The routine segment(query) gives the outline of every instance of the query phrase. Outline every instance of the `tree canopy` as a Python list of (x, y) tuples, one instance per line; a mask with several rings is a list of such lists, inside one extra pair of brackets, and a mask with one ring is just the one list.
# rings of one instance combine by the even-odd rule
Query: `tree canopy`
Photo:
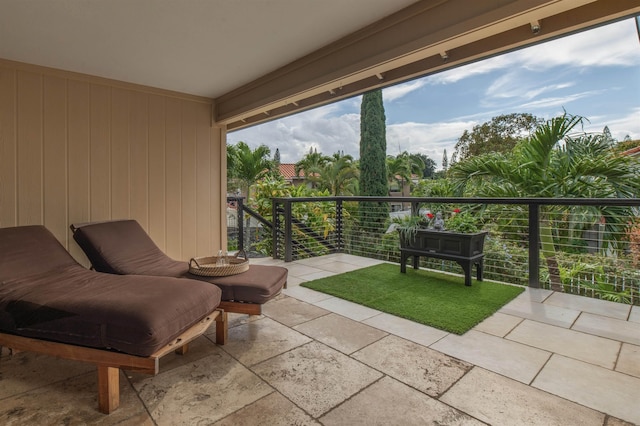
[(529, 136), (543, 120), (528, 113), (513, 113), (494, 117), (488, 122), (474, 126), (471, 131), (465, 130), (463, 134), (456, 143), (450, 164), (475, 156), (493, 152), (502, 153), (506, 153), (512, 150), (519, 141)]
[[(617, 155), (612, 149), (611, 141), (603, 134), (570, 134), (576, 126), (582, 124), (583, 118), (565, 114), (540, 125), (530, 137), (519, 142), (511, 152), (505, 153), (492, 152), (468, 158), (450, 168), (450, 174), (459, 194), (463, 191), (469, 195), (484, 197), (615, 198), (631, 198), (640, 193), (640, 168), (637, 162), (628, 157)], [(573, 222), (577, 226), (582, 227), (597, 223), (603, 218), (606, 232), (614, 243), (626, 225), (628, 217), (634, 215), (630, 207), (577, 207), (546, 206), (541, 211), (541, 232), (542, 250), (547, 262), (553, 290), (561, 289), (558, 265), (556, 261), (552, 221), (552, 213), (561, 209), (573, 215), (580, 215), (581, 220)]]
[(227, 160), (228, 178), (238, 180), (241, 185), (243, 194), (245, 194), (249, 199), (251, 186), (270, 172), (274, 163), (270, 159), (270, 149), (265, 145), (261, 145), (252, 150), (245, 142), (241, 141), (234, 145), (227, 145)]
[[(359, 187), (360, 195), (369, 196), (387, 196), (389, 191), (386, 158), (386, 120), (382, 95), (382, 91), (378, 89), (363, 95), (361, 107), (361, 121), (360, 126), (361, 130), (360, 149), (360, 168)], [(361, 225), (367, 226), (384, 223), (388, 217), (388, 203), (364, 202), (360, 205), (360, 217)], [(376, 230), (380, 228), (374, 225), (371, 229)]]
[(361, 110), (360, 168), (360, 177), (359, 181), (360, 195), (371, 196), (388, 196), (388, 191), (386, 157), (386, 120), (382, 96), (382, 91), (378, 89), (364, 94), (362, 99)]

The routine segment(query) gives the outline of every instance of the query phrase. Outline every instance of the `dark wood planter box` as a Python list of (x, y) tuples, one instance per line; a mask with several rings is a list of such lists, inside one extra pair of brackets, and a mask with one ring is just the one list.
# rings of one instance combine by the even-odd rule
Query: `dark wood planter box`
[(401, 264), (401, 272), (406, 272), (406, 260), (413, 255), (413, 267), (417, 270), (420, 256), (456, 261), (463, 269), (465, 273), (465, 285), (470, 286), (472, 265), (476, 265), (478, 281), (482, 281), (483, 255), (484, 240), (488, 232), (464, 233), (424, 229), (418, 231), (412, 240), (400, 238)]

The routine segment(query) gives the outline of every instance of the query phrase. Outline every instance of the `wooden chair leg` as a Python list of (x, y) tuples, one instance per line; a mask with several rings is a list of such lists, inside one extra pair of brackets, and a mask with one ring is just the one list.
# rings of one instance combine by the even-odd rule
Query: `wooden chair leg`
[(222, 345), (226, 344), (228, 336), (228, 315), (226, 311), (222, 311), (216, 319), (216, 343)]
[(174, 351), (176, 355), (186, 355), (186, 352), (187, 354), (189, 348), (189, 344), (188, 343), (183, 345)]
[(114, 367), (98, 366), (98, 395), (99, 411), (105, 414), (109, 414), (119, 407), (119, 369)]

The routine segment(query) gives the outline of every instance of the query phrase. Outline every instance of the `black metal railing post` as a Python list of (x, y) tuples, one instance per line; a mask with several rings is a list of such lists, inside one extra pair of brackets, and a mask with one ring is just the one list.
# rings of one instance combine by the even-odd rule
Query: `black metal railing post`
[(344, 248), (343, 240), (343, 207), (341, 199), (336, 199), (336, 224), (337, 252), (342, 253)]
[(244, 232), (244, 206), (243, 202), (244, 198), (242, 197), (238, 197), (235, 199), (236, 203), (237, 212), (238, 242), (238, 250), (240, 251), (244, 250), (244, 239), (245, 241)]
[(528, 251), (529, 259), (529, 287), (534, 288), (540, 288), (539, 272), (540, 260), (540, 216), (539, 218), (540, 205), (531, 203), (528, 205), (529, 211), (529, 253)]
[(411, 214), (414, 215), (414, 216), (419, 214), (419, 207), (420, 203), (416, 201), (411, 201)]
[(279, 203), (275, 199), (272, 203), (272, 218), (273, 222), (272, 233), (272, 256), (275, 260), (280, 258), (278, 239), (281, 229), (281, 222), (279, 212)]
[(285, 246), (284, 261), (287, 262), (291, 262), (293, 259), (293, 252), (292, 241), (293, 237), (292, 232), (293, 228), (292, 223), (292, 203), (290, 200), (286, 200), (283, 205), (284, 209), (284, 242)]

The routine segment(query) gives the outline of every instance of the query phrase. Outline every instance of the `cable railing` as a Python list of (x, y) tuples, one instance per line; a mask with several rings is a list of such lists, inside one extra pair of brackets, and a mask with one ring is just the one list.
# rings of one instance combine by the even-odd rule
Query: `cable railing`
[[(274, 225), (270, 228), (254, 219), (261, 231), (244, 228), (245, 241), (251, 240), (250, 247), (258, 247), (262, 253), (287, 262), (332, 253), (345, 253), (400, 263), (399, 236), (392, 224), (409, 215), (426, 215), (442, 212), (447, 220), (455, 214), (468, 214), (484, 230), (489, 232), (484, 248), (484, 278), (513, 284), (549, 288), (555, 283), (566, 292), (628, 303), (640, 304), (640, 223), (637, 217), (640, 199), (460, 198), (371, 197), (311, 197), (307, 198), (273, 198), (271, 214), (261, 218)], [(420, 257), (420, 267), (462, 274), (460, 266), (452, 261)], [(246, 239), (247, 232), (252, 238)]]

